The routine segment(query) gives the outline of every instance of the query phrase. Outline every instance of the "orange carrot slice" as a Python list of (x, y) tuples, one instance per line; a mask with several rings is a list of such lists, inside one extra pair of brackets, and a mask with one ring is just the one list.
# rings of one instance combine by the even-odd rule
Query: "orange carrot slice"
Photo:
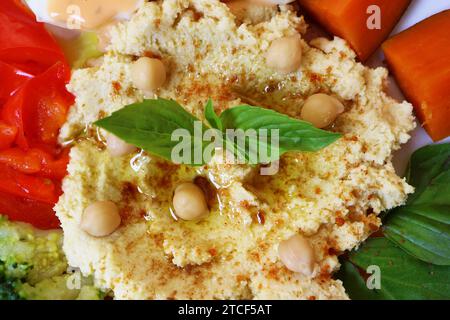
[(450, 10), (446, 10), (431, 17), (419, 23), (386, 41), (382, 47), (388, 64), (404, 94), (415, 107), (416, 113), (426, 130), (434, 141), (440, 140), (450, 135)]
[(301, 6), (325, 28), (331, 33), (345, 39), (356, 52), (361, 61), (366, 61), (389, 35), (408, 6), (411, 0), (312, 0), (298, 0)]

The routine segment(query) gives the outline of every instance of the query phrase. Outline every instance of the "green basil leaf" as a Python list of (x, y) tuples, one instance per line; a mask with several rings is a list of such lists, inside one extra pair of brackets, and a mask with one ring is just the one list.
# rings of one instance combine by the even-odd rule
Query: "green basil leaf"
[[(180, 148), (180, 141), (174, 141), (173, 132), (178, 129), (184, 129), (182, 136), (177, 135), (181, 142), (190, 141), (188, 153), (193, 155), (189, 159), (183, 158), (182, 163), (187, 164), (202, 165), (210, 160), (204, 158), (203, 151), (209, 151), (213, 141), (222, 142), (215, 140), (217, 136), (226, 142), (225, 148), (238, 157), (238, 163), (256, 164), (261, 163), (269, 163), (278, 159), (284, 153), (288, 151), (317, 151), (337, 140), (342, 135), (317, 129), (307, 122), (297, 120), (276, 112), (257, 107), (246, 106), (239, 106), (227, 110), (219, 117), (214, 111), (211, 99), (205, 107), (205, 116), (215, 132), (212, 141), (203, 141), (205, 131), (209, 129), (195, 117), (185, 110), (175, 101), (162, 99), (148, 100), (127, 106), (104, 119), (97, 121), (96, 125), (112, 133), (126, 142), (134, 145), (154, 154), (173, 161), (172, 152)], [(272, 137), (276, 138), (276, 143), (272, 142)], [(273, 132), (280, 134), (275, 137)], [(202, 159), (196, 159), (199, 154)]]
[(430, 185), (434, 178), (444, 172), (448, 172), (450, 168), (450, 144), (445, 144), (429, 145), (418, 150), (412, 155), (410, 161), (407, 172), (407, 181), (416, 188), (416, 193), (409, 198), (409, 202), (411, 202), (425, 190)]
[(217, 115), (214, 110), (213, 103), (211, 99), (209, 99), (205, 108), (205, 117), (210, 125), (211, 125), (211, 127), (219, 130), (222, 131), (222, 123), (220, 119)]
[[(202, 150), (211, 143), (203, 141), (202, 134), (198, 135), (195, 134), (195, 122), (199, 120), (188, 112), (176, 102), (172, 100), (158, 99), (154, 100), (148, 100), (127, 106), (108, 117), (97, 121), (95, 124), (120, 138), (126, 142), (134, 145), (167, 160), (172, 161), (172, 151), (179, 143), (179, 141), (173, 141), (172, 136), (173, 132), (178, 129), (184, 129), (184, 134), (186, 139), (191, 139), (191, 155), (193, 156), (200, 148)], [(203, 159), (193, 159), (191, 163), (198, 165), (204, 164)], [(203, 125), (202, 130), (207, 130), (207, 127)]]
[[(225, 110), (220, 116), (221, 121), (223, 125), (223, 130), (230, 129), (241, 129), (245, 131), (251, 129), (258, 130), (265, 129), (269, 131), (273, 129), (278, 130), (279, 136), (279, 145), (280, 155), (289, 151), (318, 151), (324, 148), (339, 139), (342, 135), (338, 133), (329, 132), (315, 128), (312, 124), (304, 121), (298, 120), (272, 110), (246, 105), (242, 105)], [(257, 141), (251, 141), (250, 144), (255, 143), (261, 143)], [(270, 146), (266, 146), (270, 149)]]
[(390, 212), (385, 223), (384, 231), (386, 237), (408, 253), (421, 260), (438, 265), (450, 265), (450, 144), (442, 144), (424, 147), (413, 154), (410, 163), (407, 176), (408, 182), (416, 188), (416, 192), (408, 199), (406, 205), (395, 209)]
[(378, 300), (382, 299), (382, 295), (374, 290), (369, 290), (365, 281), (357, 267), (347, 260), (343, 260), (341, 263), (341, 268), (335, 276), (343, 282), (346, 291), (352, 300)]
[(380, 268), (380, 289), (367, 289), (366, 282), (359, 274), (358, 270), (346, 261), (340, 275), (349, 296), (353, 299), (394, 299), (398, 300), (409, 299), (419, 300), (426, 299), (450, 299), (450, 267), (446, 266), (437, 266), (419, 260), (409, 255), (385, 238), (371, 238), (357, 251), (351, 252), (348, 260), (360, 269), (365, 271), (370, 266), (376, 266)]

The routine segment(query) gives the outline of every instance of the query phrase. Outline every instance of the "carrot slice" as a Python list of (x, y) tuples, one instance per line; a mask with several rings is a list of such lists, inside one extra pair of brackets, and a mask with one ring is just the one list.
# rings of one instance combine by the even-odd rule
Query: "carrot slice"
[(404, 94), (415, 107), (416, 113), (426, 130), (434, 141), (440, 140), (450, 135), (450, 10), (446, 10), (431, 17), (419, 23), (386, 41), (382, 46), (386, 59)]
[[(298, 0), (301, 6), (325, 28), (331, 33), (345, 39), (356, 52), (361, 61), (367, 60), (388, 36), (412, 0), (315, 0)], [(380, 25), (376, 24), (378, 18)]]

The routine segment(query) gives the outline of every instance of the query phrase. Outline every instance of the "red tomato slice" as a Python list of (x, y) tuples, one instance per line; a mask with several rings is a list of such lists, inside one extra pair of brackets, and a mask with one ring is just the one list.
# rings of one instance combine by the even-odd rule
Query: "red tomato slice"
[(61, 151), (56, 157), (52, 156), (49, 152), (47, 152), (42, 149), (31, 149), (27, 154), (34, 159), (38, 159), (40, 164), (40, 170), (37, 174), (38, 176), (58, 180), (62, 180), (66, 176), (67, 172), (67, 166), (70, 159), (69, 155), (70, 149), (66, 148)]
[(4, 164), (9, 166), (9, 167), (26, 174), (32, 174), (41, 172), (42, 168), (42, 162), (40, 157), (31, 150), (26, 152), (21, 149), (17, 148), (11, 148), (6, 150), (0, 151), (0, 164)]
[(36, 22), (34, 15), (20, 0), (0, 0), (0, 60), (12, 64), (16, 64), (20, 65), (22, 70), (32, 73), (39, 73), (44, 71), (58, 61), (65, 61), (64, 55), (54, 39), (45, 29), (44, 24)]
[(10, 147), (16, 138), (17, 132), (17, 128), (14, 126), (9, 125), (0, 120), (0, 150), (2, 150)]
[(61, 63), (57, 63), (46, 72), (30, 80), (24, 92), (26, 95), (26, 103), (23, 110), (25, 135), (29, 141), (34, 141), (34, 143), (41, 143), (53, 145), (57, 145), (57, 138), (61, 127), (64, 123), (66, 119), (69, 107), (74, 103), (74, 98), (66, 89), (66, 85), (70, 78), (70, 72), (69, 67)]
[(54, 204), (58, 200), (59, 192), (58, 188), (50, 179), (37, 177), (19, 172), (4, 164), (0, 164), (0, 175), (2, 178), (0, 184), (0, 191), (29, 199), (40, 201), (45, 203)]
[(18, 146), (25, 150), (33, 146), (41, 144), (51, 144), (56, 146), (58, 133), (60, 128), (64, 123), (66, 119), (68, 108), (74, 103), (74, 97), (66, 90), (65, 86), (70, 77), (70, 71), (66, 65), (62, 63), (57, 63), (42, 74), (31, 79), (20, 88), (9, 100), (2, 109), (2, 118), (10, 125), (17, 127), (18, 131), (16, 142)]
[(24, 94), (22, 93), (23, 87), (22, 87), (8, 100), (1, 111), (1, 115), (0, 116), (6, 124), (12, 127), (16, 128), (17, 132), (15, 141), (17, 145), (23, 149), (28, 149), (29, 147), (28, 143), (25, 137), (23, 121), (23, 114), (22, 107), (24, 103)]
[(67, 166), (70, 159), (69, 155), (70, 149), (63, 149), (57, 157), (55, 158), (49, 153), (43, 150), (35, 148), (24, 151), (19, 148), (10, 148), (0, 152), (0, 164), (4, 164), (13, 169), (26, 174), (35, 174), (38, 176), (58, 180), (62, 180), (67, 173)]
[(22, 0), (0, 0), (0, 214), (6, 214), (13, 220), (28, 222), (39, 228), (45, 229), (58, 228), (59, 222), (52, 209), (62, 191), (60, 182), (66, 174), (69, 160), (69, 150), (62, 150), (56, 141), (59, 131), (66, 119), (68, 108), (74, 103), (74, 98), (65, 88), (70, 78), (70, 69), (61, 50), (56, 42), (41, 23), (36, 22), (33, 13), (24, 5)]
[(27, 80), (33, 77), (32, 75), (21, 70), (15, 67), (0, 61), (0, 106), (4, 104), (4, 103), (10, 96), (13, 93)]
[(29, 223), (40, 229), (46, 230), (59, 228), (60, 223), (53, 210), (53, 204), (44, 203), (34, 200), (26, 199), (6, 193), (0, 191), (0, 212), (7, 215), (11, 221), (19, 221)]
[(43, 159), (42, 164), (43, 167), (40, 175), (50, 178), (54, 179), (61, 180), (67, 175), (67, 167), (70, 160), (70, 155), (69, 157), (70, 149), (68, 148), (64, 149), (56, 160)]

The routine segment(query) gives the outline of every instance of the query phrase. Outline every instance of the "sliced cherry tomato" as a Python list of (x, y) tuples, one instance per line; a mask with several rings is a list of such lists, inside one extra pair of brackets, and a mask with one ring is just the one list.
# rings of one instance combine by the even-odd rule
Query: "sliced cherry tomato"
[[(66, 98), (55, 92), (56, 94), (54, 97), (46, 96), (39, 99), (38, 106), (36, 113), (37, 119), (30, 123), (29, 121), (26, 125), (31, 129), (34, 123), (36, 126), (32, 134), (36, 133), (39, 140), (41, 142), (49, 144), (56, 144), (60, 129), (66, 121), (69, 103), (68, 103)], [(33, 115), (30, 115), (28, 119), (33, 119)]]
[(0, 151), (0, 164), (4, 164), (14, 169), (23, 173), (30, 174), (38, 173), (42, 171), (42, 162), (40, 157), (31, 150), (25, 151), (19, 148), (12, 148)]
[(41, 23), (36, 22), (33, 13), (19, 0), (0, 0), (0, 214), (6, 214), (12, 219), (31, 223), (39, 228), (48, 229), (59, 227), (59, 222), (52, 209), (62, 192), (61, 181), (66, 174), (69, 160), (69, 150), (62, 150), (57, 141), (58, 132), (66, 119), (68, 108), (74, 103), (74, 98), (65, 88), (70, 78), (70, 69), (61, 50), (56, 42)]
[(0, 116), (4, 122), (8, 125), (15, 128), (17, 130), (15, 143), (23, 149), (28, 149), (29, 147), (28, 143), (25, 137), (23, 121), (23, 112), (22, 107), (24, 103), (24, 94), (22, 93), (23, 87), (14, 93), (6, 103), (1, 110), (1, 114)]
[(42, 149), (33, 149), (28, 152), (31, 156), (36, 157), (39, 161), (41, 166), (41, 170), (37, 175), (39, 176), (57, 180), (62, 180), (66, 176), (67, 172), (67, 166), (70, 159), (69, 154), (70, 148), (64, 149), (55, 157), (50, 154)]
[(0, 60), (15, 65), (20, 65), (21, 70), (36, 74), (44, 71), (58, 61), (65, 61), (64, 55), (54, 39), (45, 29), (44, 24), (36, 22), (34, 15), (20, 0), (0, 0)]
[(54, 157), (49, 153), (43, 150), (35, 148), (24, 151), (19, 148), (10, 148), (0, 152), (0, 163), (8, 166), (20, 172), (27, 174), (35, 174), (38, 176), (58, 180), (62, 180), (67, 173), (67, 166), (70, 160), (69, 155), (70, 149), (68, 148), (61, 151), (57, 158)]
[(25, 150), (31, 147), (42, 143), (56, 145), (60, 127), (64, 124), (67, 114), (68, 108), (73, 104), (74, 100), (73, 96), (67, 92), (65, 86), (69, 79), (70, 75), (70, 71), (67, 66), (62, 63), (57, 63), (42, 74), (34, 78), (27, 81), (9, 100), (2, 109), (2, 118), (9, 124), (18, 128), (18, 132), (16, 142), (18, 146)]
[(46, 72), (29, 81), (24, 92), (26, 95), (26, 103), (24, 106), (24, 128), (27, 139), (33, 143), (41, 143), (57, 145), (57, 138), (61, 127), (64, 123), (66, 119), (69, 107), (74, 103), (74, 98), (66, 89), (66, 84), (70, 78), (70, 72), (69, 67), (61, 63), (57, 63)]
[(0, 191), (0, 212), (7, 215), (11, 221), (19, 221), (29, 223), (40, 229), (46, 230), (59, 228), (60, 223), (53, 210), (54, 205), (20, 197), (19, 197)]
[(56, 160), (44, 161), (42, 163), (43, 168), (42, 171), (42, 176), (54, 179), (61, 180), (67, 175), (67, 167), (69, 163), (70, 159), (69, 152), (70, 154), (70, 148), (64, 149)]
[(27, 73), (15, 67), (0, 61), (0, 106), (4, 104), (4, 103), (10, 96), (13, 93), (27, 80), (33, 77), (33, 75)]
[(0, 176), (2, 177), (0, 185), (0, 191), (31, 199), (51, 204), (55, 204), (59, 196), (57, 187), (50, 179), (37, 177), (19, 172), (4, 164), (0, 164)]
[(16, 138), (17, 132), (17, 128), (14, 126), (9, 125), (4, 122), (0, 120), (0, 150), (2, 150), (10, 147)]

